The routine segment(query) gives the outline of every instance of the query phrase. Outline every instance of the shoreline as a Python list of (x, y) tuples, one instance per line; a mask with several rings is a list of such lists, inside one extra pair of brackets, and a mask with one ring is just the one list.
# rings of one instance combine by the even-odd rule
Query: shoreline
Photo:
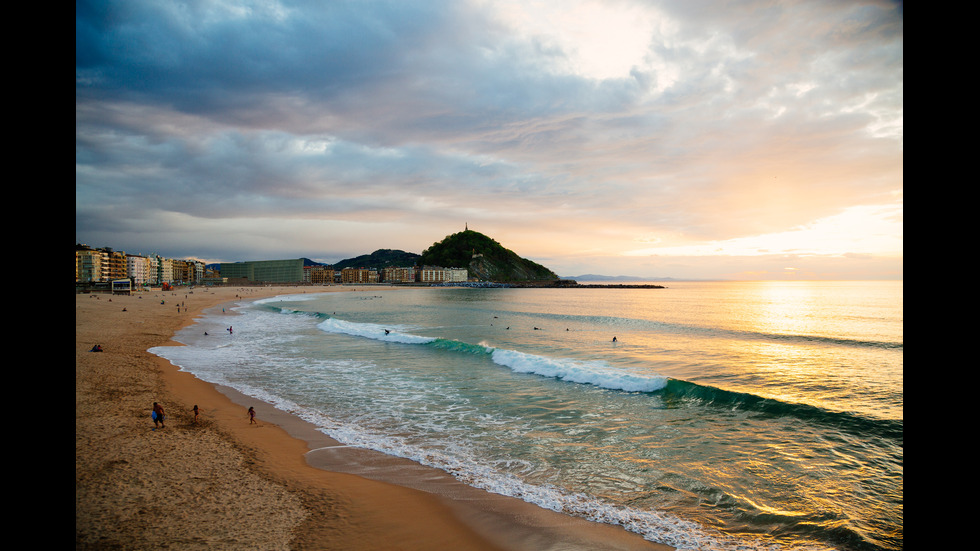
[[(669, 550), (616, 526), (601, 524), (547, 510), (526, 502), (469, 487), (440, 470), (381, 453), (343, 446), (300, 418), (230, 389), (205, 382), (146, 351), (155, 346), (180, 346), (172, 338), (178, 330), (192, 324), (205, 310), (226, 304), (288, 294), (356, 291), (356, 287), (337, 286), (305, 288), (285, 287), (203, 288), (142, 292), (142, 296), (76, 295), (76, 549), (146, 549), (178, 544), (183, 548), (290, 549), (405, 550), (457, 549), (519, 551), (554, 549)], [(166, 427), (154, 430), (148, 411), (155, 400), (164, 405), (168, 415)], [(245, 412), (250, 405), (256, 405), (258, 423), (251, 426)], [(190, 410), (200, 404), (200, 422), (195, 425)], [(89, 353), (92, 344), (101, 344), (106, 352)]]

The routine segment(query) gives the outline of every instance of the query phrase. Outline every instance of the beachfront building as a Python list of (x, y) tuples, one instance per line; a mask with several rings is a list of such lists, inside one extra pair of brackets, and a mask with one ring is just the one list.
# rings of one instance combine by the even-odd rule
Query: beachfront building
[(243, 280), (250, 283), (302, 283), (304, 279), (304, 259), (294, 259), (259, 261), (252, 261), (229, 263), (220, 263), (219, 272), (221, 277), (230, 281)]
[(127, 277), (126, 254), (107, 248), (94, 248), (79, 244), (76, 247), (76, 282), (106, 282)]
[(315, 285), (327, 285), (335, 283), (335, 271), (332, 266), (320, 265), (303, 266), (304, 274), (303, 282)]
[(169, 282), (181, 284), (193, 284), (198, 283), (203, 279), (205, 266), (203, 262), (195, 260), (179, 259), (173, 259), (171, 262), (172, 278)]
[(448, 274), (444, 268), (432, 266), (423, 266), (419, 271), (419, 281), (423, 283), (439, 283), (447, 281)]
[(127, 272), (126, 253), (119, 251), (115, 251), (109, 248), (104, 249), (102, 281), (113, 281), (127, 278)]
[(94, 282), (101, 281), (102, 252), (81, 245), (76, 247), (76, 282)]
[(133, 282), (134, 288), (141, 288), (150, 284), (151, 271), (151, 264), (149, 258), (139, 255), (128, 254), (126, 258), (127, 264), (127, 275)]
[(346, 284), (355, 283), (379, 283), (379, 275), (377, 270), (368, 268), (345, 268), (341, 270), (341, 282)]
[(383, 271), (382, 280), (386, 283), (411, 283), (416, 281), (417, 277), (417, 269), (414, 267), (386, 267)]
[(465, 268), (448, 268), (433, 266), (423, 266), (419, 271), (419, 276), (418, 281), (425, 283), (463, 282), (466, 282), (468, 277), (468, 270)]
[(166, 258), (157, 256), (156, 284), (161, 285), (164, 283), (171, 283), (174, 281), (173, 274), (173, 260)]
[(155, 254), (146, 255), (130, 254), (108, 248), (93, 248), (86, 245), (76, 244), (76, 282), (89, 284), (117, 282), (125, 279), (131, 281), (133, 289), (166, 283), (180, 283), (197, 284), (205, 278), (206, 265), (201, 260), (179, 260), (163, 258)]
[(162, 282), (159, 281), (160, 269), (159, 265), (160, 263), (160, 257), (156, 255), (149, 255), (145, 257), (149, 267), (149, 273), (147, 283), (147, 285), (158, 285)]

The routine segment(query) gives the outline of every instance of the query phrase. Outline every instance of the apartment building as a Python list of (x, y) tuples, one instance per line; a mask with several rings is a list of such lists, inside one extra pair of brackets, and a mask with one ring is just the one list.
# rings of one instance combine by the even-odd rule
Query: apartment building
[(303, 282), (315, 285), (322, 285), (333, 284), (335, 281), (336, 273), (332, 266), (313, 265), (311, 266), (303, 266), (304, 274)]
[(127, 279), (136, 287), (166, 283), (198, 283), (204, 278), (205, 264), (198, 260), (181, 260), (164, 258), (154, 254), (149, 255), (129, 254), (109, 248), (93, 248), (79, 243), (76, 247), (76, 283), (102, 283)]
[(130, 254), (126, 256), (127, 266), (127, 274), (132, 280), (135, 287), (138, 288), (151, 284), (151, 262), (149, 258), (143, 256)]
[(433, 266), (424, 266), (419, 271), (418, 281), (425, 283), (462, 282), (467, 281), (469, 271), (465, 268), (448, 268)]
[(386, 267), (383, 271), (382, 281), (386, 283), (408, 283), (415, 282), (417, 278), (417, 269), (413, 266), (411, 267)]
[(95, 282), (104, 281), (102, 278), (102, 263), (103, 255), (101, 251), (90, 249), (80, 249), (76, 248), (76, 282)]
[(105, 282), (120, 279), (127, 278), (127, 265), (125, 253), (118, 252), (108, 248), (96, 249), (76, 246), (76, 281), (87, 282)]
[(341, 283), (379, 283), (379, 275), (376, 269), (365, 268), (345, 268), (341, 270)]

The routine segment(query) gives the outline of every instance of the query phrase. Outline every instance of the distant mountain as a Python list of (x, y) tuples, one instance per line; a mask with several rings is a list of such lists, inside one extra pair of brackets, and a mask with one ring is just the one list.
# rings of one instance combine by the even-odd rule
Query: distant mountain
[(505, 282), (553, 281), (560, 279), (553, 271), (530, 260), (521, 257), (484, 234), (469, 229), (450, 235), (423, 251), (418, 264), (448, 267), (467, 267), (471, 278), (476, 278), (482, 281)]
[(620, 281), (645, 282), (665, 280), (671, 279), (673, 278), (655, 278), (631, 276), (613, 276), (593, 274), (583, 274), (585, 275), (573, 276), (562, 276), (563, 279), (569, 279), (579, 281)]
[(332, 265), (335, 270), (341, 270), (345, 268), (361, 268), (359, 267), (382, 269), (388, 267), (408, 267), (417, 265), (419, 261), (420, 255), (400, 250), (384, 249), (378, 249), (372, 253), (340, 261)]

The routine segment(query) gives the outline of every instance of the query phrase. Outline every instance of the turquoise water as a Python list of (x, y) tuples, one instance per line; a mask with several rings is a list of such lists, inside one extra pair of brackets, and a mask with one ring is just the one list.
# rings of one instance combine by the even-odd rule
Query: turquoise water
[(188, 347), (161, 347), (152, 351), (206, 380), (230, 386), (304, 417), (341, 442), (405, 457), (445, 470), (466, 483), (571, 514), (620, 525), (653, 541), (687, 549), (794, 549), (886, 550), (903, 548), (903, 287), (901, 282), (681, 282), (664, 289), (489, 289), (425, 288), (301, 294), (244, 304), (235, 317), (213, 312), (177, 336)]

